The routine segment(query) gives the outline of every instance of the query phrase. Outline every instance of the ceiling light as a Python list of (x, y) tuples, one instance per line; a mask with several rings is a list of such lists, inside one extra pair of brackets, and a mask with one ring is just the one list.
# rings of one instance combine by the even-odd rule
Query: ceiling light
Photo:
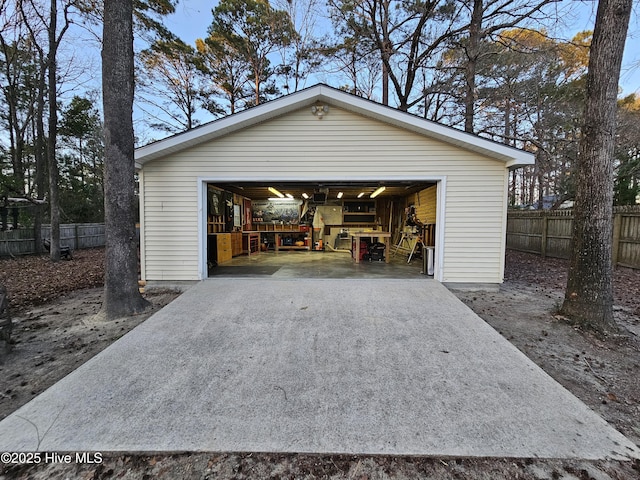
[(337, 197), (338, 199), (342, 198), (343, 194), (343, 192), (338, 192)]
[(385, 186), (381, 186), (373, 192), (370, 196), (370, 198), (374, 198), (384, 191), (386, 188)]
[(302, 197), (305, 199), (308, 199), (309, 197), (309, 195), (305, 193), (302, 193)]
[(365, 194), (365, 192), (360, 192), (357, 196), (357, 198), (360, 198), (364, 196)]
[(280, 198), (284, 198), (284, 195), (276, 189), (273, 187), (268, 187), (268, 190), (275, 195)]
[(292, 194), (288, 193), (284, 194), (290, 199), (293, 199), (294, 198)]

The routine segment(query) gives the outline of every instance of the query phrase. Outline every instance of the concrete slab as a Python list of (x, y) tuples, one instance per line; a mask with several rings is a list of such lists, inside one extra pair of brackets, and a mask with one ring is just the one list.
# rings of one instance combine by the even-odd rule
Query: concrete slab
[(116, 451), (139, 452), (214, 451), (301, 452), (510, 457), (599, 458), (640, 458), (640, 449), (553, 380), (442, 286), (433, 280), (224, 278), (201, 282), (117, 342), (0, 423), (0, 451)]

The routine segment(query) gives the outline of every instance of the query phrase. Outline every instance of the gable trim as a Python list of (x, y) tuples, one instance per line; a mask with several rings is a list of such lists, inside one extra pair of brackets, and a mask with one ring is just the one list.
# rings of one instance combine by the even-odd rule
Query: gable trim
[(135, 164), (137, 169), (142, 168), (145, 163), (215, 139), (286, 114), (317, 102), (321, 102), (425, 136), (439, 140), (504, 162), (507, 168), (534, 164), (534, 154), (427, 120), (416, 116), (342, 91), (325, 85), (320, 84), (214, 121), (185, 132), (160, 140), (139, 148), (135, 152)]

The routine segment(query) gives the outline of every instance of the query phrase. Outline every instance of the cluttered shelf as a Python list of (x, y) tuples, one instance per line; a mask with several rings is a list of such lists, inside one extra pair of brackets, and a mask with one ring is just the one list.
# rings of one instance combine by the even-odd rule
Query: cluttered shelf
[(284, 250), (310, 250), (310, 239), (307, 232), (298, 230), (299, 231), (291, 231), (275, 232), (274, 237), (275, 251)]

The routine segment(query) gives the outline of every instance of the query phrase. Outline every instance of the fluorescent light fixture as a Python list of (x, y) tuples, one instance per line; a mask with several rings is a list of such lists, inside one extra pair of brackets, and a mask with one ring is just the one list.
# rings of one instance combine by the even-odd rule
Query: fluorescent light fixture
[(294, 198), (292, 194), (288, 193), (285, 194), (287, 198), (292, 199)]
[(305, 199), (308, 199), (309, 197), (309, 195), (305, 193), (302, 193), (302, 197)]
[(360, 198), (364, 196), (365, 194), (365, 192), (360, 192), (357, 196), (357, 198)]
[(276, 189), (273, 187), (268, 187), (268, 190), (275, 195), (280, 198), (284, 198), (284, 195)]
[(338, 192), (337, 197), (338, 199), (342, 198), (343, 194), (343, 192)]
[(386, 187), (385, 186), (381, 186), (373, 192), (370, 196), (370, 198), (374, 198), (376, 197), (386, 189)]

